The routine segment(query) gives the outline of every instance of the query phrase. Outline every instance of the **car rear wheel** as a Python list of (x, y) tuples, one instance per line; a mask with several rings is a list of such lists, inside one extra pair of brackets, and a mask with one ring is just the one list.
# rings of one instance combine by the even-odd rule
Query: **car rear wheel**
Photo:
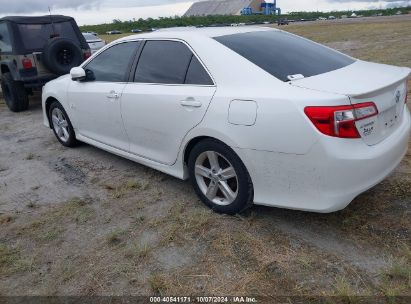
[(7, 72), (2, 75), (1, 86), (4, 98), (9, 109), (13, 112), (19, 112), (27, 110), (29, 105), (29, 99), (25, 89), (23, 83), (18, 81), (14, 81), (11, 74)]
[(251, 206), (253, 202), (253, 187), (249, 173), (240, 159), (231, 148), (220, 142), (211, 139), (207, 139), (197, 144), (190, 153), (188, 164), (191, 183), (201, 200), (210, 208), (219, 213), (234, 214), (241, 212)]
[(74, 147), (78, 143), (76, 139), (74, 130), (67, 114), (64, 109), (59, 102), (55, 102), (50, 106), (49, 113), (49, 117), (54, 134), (61, 144), (67, 147)]

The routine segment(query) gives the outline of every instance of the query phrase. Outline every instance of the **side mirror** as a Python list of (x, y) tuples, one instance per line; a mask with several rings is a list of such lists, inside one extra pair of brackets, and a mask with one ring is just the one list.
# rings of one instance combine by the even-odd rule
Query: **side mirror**
[(95, 78), (94, 72), (91, 70), (87, 69), (85, 70), (86, 76), (85, 81), (93, 81), (97, 80)]
[(84, 69), (80, 67), (75, 67), (70, 70), (70, 74), (73, 81), (84, 81), (86, 78), (86, 73)]

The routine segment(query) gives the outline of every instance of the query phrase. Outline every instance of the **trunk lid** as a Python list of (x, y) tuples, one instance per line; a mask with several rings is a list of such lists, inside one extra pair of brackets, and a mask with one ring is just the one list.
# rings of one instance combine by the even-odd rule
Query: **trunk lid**
[(356, 62), (344, 68), (312, 77), (291, 81), (290, 83), (294, 86), (320, 91), (339, 94), (348, 96), (352, 104), (356, 104), (368, 102), (374, 102), (378, 110), (378, 115), (365, 119), (361, 120), (356, 123), (357, 128), (364, 142), (369, 145), (375, 145), (387, 138), (400, 126), (404, 116), (403, 114), (407, 87), (407, 77), (409, 76), (411, 69), (366, 62), (362, 61), (356, 61)]

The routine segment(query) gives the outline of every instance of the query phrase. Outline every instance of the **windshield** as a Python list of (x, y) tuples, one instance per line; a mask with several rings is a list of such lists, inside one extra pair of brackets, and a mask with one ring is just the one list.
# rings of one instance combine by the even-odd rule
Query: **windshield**
[(262, 31), (245, 33), (216, 37), (214, 39), (241, 55), (264, 70), (282, 81), (288, 81), (296, 75), (303, 75), (301, 77), (309, 77), (325, 73), (345, 67), (355, 62), (352, 58), (333, 50), (313, 42), (285, 32), (271, 30), (273, 31)]
[(80, 45), (79, 40), (73, 27), (71, 22), (60, 22), (52, 24), (18, 24), (18, 27), (23, 44), (26, 50), (35, 50), (42, 49), (50, 38), (59, 37), (71, 39), (76, 42)]

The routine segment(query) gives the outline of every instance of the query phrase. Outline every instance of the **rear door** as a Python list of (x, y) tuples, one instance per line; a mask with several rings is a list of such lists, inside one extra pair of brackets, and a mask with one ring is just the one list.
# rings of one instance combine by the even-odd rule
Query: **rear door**
[(128, 79), (132, 62), (139, 46), (140, 42), (134, 41), (117, 44), (105, 50), (85, 66), (86, 73), (92, 76), (86, 81), (81, 82), (77, 81), (72, 81), (68, 89), (68, 96), (70, 107), (75, 113), (73, 117), (79, 133), (86, 137), (113, 147), (127, 151), (129, 147), (129, 142), (123, 124), (121, 114), (121, 102), (122, 94)]
[(188, 131), (200, 123), (216, 90), (215, 86), (207, 70), (190, 48), (184, 42), (167, 40), (150, 40), (145, 43), (134, 76), (134, 82), (127, 84), (122, 94), (121, 107), (122, 115), (127, 134), (130, 139), (130, 152), (158, 162), (171, 165), (176, 161), (181, 143)]

